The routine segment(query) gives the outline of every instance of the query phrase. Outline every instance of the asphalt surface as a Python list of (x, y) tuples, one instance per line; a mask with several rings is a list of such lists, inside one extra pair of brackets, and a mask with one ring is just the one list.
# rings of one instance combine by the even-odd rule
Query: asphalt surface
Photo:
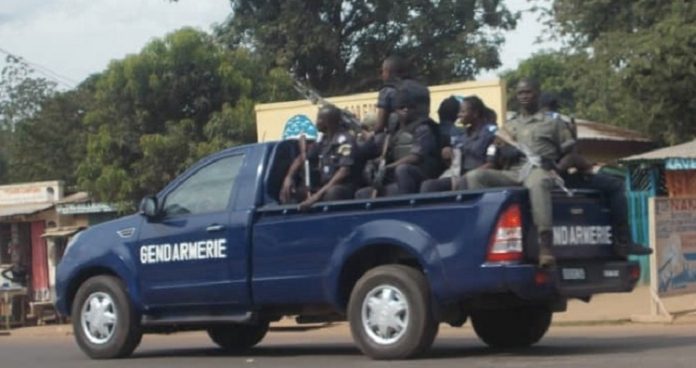
[(412, 361), (373, 361), (362, 355), (352, 343), (348, 329), (343, 325), (301, 332), (288, 327), (270, 332), (264, 341), (254, 349), (241, 355), (231, 355), (218, 350), (205, 333), (193, 332), (164, 335), (146, 335), (142, 343), (131, 358), (123, 360), (95, 361), (89, 359), (79, 350), (67, 328), (62, 330), (50, 329), (38, 333), (14, 332), (9, 336), (0, 336), (0, 368), (29, 367), (73, 368), (78, 367), (200, 367), (328, 367), (332, 368), (351, 367), (536, 367), (601, 367), (622, 368), (653, 367), (696, 367), (696, 324), (691, 322), (672, 325), (644, 325), (632, 324), (589, 326), (552, 326), (545, 338), (533, 347), (521, 350), (496, 350), (488, 348), (477, 339), (469, 324), (461, 328), (442, 327), (436, 342), (427, 356)]

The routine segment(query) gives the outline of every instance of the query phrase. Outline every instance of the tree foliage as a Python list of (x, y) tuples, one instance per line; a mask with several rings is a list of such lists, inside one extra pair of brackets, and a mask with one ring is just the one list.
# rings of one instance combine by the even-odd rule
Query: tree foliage
[(500, 64), (498, 49), (503, 40), (502, 31), (513, 29), (517, 16), (510, 13), (500, 0), (406, 0), (397, 2), (386, 0), (317, 0), (313, 1), (295, 0), (230, 0), (233, 10), (228, 22), (218, 28), (218, 37), (229, 46), (250, 45), (274, 65), (289, 70), (297, 77), (308, 80), (311, 85), (328, 94), (362, 91), (378, 84), (378, 70), (383, 59), (390, 54), (401, 54), (410, 59), (417, 68), (416, 72), (428, 83), (433, 84), (472, 78), (479, 70), (497, 68)]
[(226, 147), (255, 141), (254, 104), (259, 101), (287, 99), (292, 91), (291, 82), (285, 73), (271, 70), (247, 49), (239, 48), (232, 50), (223, 49), (207, 34), (191, 29), (182, 29), (160, 40), (154, 40), (139, 53), (111, 63), (107, 70), (96, 78), (93, 107), (86, 112), (83, 120), (86, 130), (86, 154), (78, 168), (78, 183), (101, 199), (117, 202), (132, 203), (144, 194), (153, 193), (202, 156)]
[(33, 117), (21, 121), (11, 138), (9, 161), (9, 180), (13, 182), (45, 181), (59, 179), (64, 181), (70, 188), (77, 183), (76, 169), (85, 154), (84, 140), (85, 134), (81, 120), (86, 108), (84, 101), (89, 101), (90, 89), (83, 87), (76, 90), (58, 94), (48, 99), (42, 104), (40, 112)]
[(32, 117), (38, 112), (43, 101), (55, 93), (56, 84), (43, 78), (35, 76), (33, 70), (21, 58), (8, 54), (5, 59), (5, 63), (0, 74), (0, 129), (13, 130), (18, 122), (24, 119)]
[(574, 96), (573, 109), (583, 117), (630, 127), (646, 132), (659, 142), (676, 143), (694, 138), (696, 134), (696, 93), (693, 87), (696, 83), (696, 8), (693, 2), (684, 0), (623, 0), (619, 1), (599, 0), (554, 0), (550, 9), (549, 25), (569, 42), (569, 47), (559, 59), (566, 69), (565, 88), (569, 85)]

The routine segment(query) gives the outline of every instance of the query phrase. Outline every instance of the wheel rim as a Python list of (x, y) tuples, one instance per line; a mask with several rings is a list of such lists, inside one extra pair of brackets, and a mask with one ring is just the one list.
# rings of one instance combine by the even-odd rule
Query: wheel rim
[(94, 344), (104, 344), (113, 336), (115, 331), (118, 317), (117, 308), (111, 296), (103, 292), (96, 292), (89, 295), (83, 305), (81, 313), (81, 324), (84, 334), (89, 341)]
[(387, 345), (392, 344), (399, 340), (405, 333), (408, 327), (409, 321), (409, 307), (407, 299), (399, 289), (390, 285), (380, 285), (371, 290), (364, 299), (362, 305), (362, 324), (365, 331), (370, 338), (376, 343), (382, 345)]

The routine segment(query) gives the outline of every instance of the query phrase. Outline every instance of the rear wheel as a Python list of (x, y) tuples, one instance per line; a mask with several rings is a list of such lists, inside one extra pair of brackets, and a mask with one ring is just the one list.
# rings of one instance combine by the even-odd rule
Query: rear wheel
[(265, 321), (252, 324), (224, 325), (212, 327), (208, 329), (208, 334), (212, 341), (225, 350), (234, 352), (237, 351), (243, 351), (256, 345), (264, 338), (268, 331), (269, 327), (269, 322)]
[(348, 307), (348, 317), (354, 341), (363, 353), (375, 359), (401, 359), (410, 358), (424, 352), (431, 346), (438, 331), (438, 323), (434, 320), (431, 305), (430, 289), (424, 275), (416, 269), (401, 265), (385, 265), (370, 270), (357, 282), (351, 294)]
[(124, 357), (130, 355), (139, 344), (142, 337), (142, 333), (137, 316), (132, 306), (122, 283), (119, 279), (111, 276), (96, 276), (85, 281), (78, 290), (74, 299), (71, 313), (75, 339), (82, 350), (90, 357), (96, 359), (107, 359)]
[(548, 308), (542, 307), (526, 307), (521, 308), (502, 310), (486, 310), (476, 311), (471, 313), (471, 318), (474, 329), (477, 335), (488, 345), (492, 347), (507, 348), (513, 348), (528, 347), (539, 341), (546, 333), (550, 325), (552, 318), (552, 313)]

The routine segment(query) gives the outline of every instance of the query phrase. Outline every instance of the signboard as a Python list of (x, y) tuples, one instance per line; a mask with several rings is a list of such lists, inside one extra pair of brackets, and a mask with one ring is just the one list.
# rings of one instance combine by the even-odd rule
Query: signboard
[(652, 257), (652, 283), (657, 292), (658, 296), (673, 296), (696, 292), (696, 197), (678, 197), (674, 198), (652, 198), (650, 203), (651, 231), (652, 243), (654, 247), (654, 253)]
[(0, 186), (0, 205), (16, 205), (38, 203), (49, 203), (62, 199), (63, 193), (63, 186), (61, 182), (56, 181), (50, 182), (42, 182), (22, 184)]
[(59, 214), (64, 215), (89, 214), (96, 213), (116, 212), (115, 208), (109, 204), (103, 203), (79, 203), (75, 204), (60, 204), (56, 206), (56, 209)]

